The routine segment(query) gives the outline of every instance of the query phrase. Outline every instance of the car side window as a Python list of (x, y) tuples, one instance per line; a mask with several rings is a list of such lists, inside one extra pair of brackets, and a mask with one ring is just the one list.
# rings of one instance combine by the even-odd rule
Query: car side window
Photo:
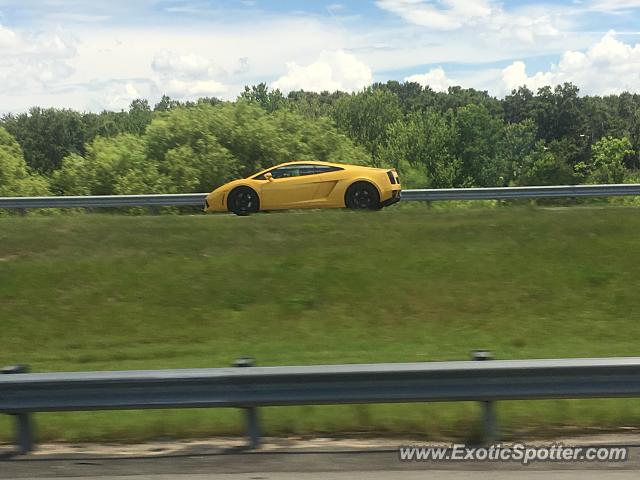
[(300, 170), (298, 166), (288, 166), (277, 168), (271, 171), (271, 173), (274, 179), (288, 178), (300, 176)]
[(317, 173), (327, 173), (344, 170), (343, 168), (333, 166), (317, 165), (315, 166), (316, 172)]
[[(288, 178), (301, 176), (310, 175), (317, 173), (313, 165), (288, 165), (271, 170), (269, 173), (271, 173), (274, 179)], [(264, 177), (262, 175), (257, 179), (263, 179)]]
[[(340, 167), (306, 164), (299, 164), (297, 165), (289, 165), (273, 169), (269, 171), (274, 179), (278, 179), (295, 177), (325, 173), (342, 170)], [(253, 178), (257, 180), (265, 180), (264, 174), (262, 174)]]
[(300, 175), (302, 176), (307, 175), (311, 175), (319, 173), (314, 165), (302, 165), (300, 171)]

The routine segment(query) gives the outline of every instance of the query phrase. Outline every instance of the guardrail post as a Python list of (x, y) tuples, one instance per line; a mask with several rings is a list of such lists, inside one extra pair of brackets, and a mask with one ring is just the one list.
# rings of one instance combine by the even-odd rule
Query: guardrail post
[[(18, 414), (14, 414), (16, 421), (16, 443), (18, 447), (18, 453), (22, 454), (26, 454), (34, 450), (34, 443), (33, 426), (30, 414), (28, 413), (20, 413)], [(3, 368), (0, 372), (3, 374), (14, 374), (29, 373), (29, 367), (25, 365), (16, 365)]]
[[(492, 401), (482, 401), (481, 403), (483, 419), (483, 443), (488, 444), (495, 442), (498, 436), (497, 421), (494, 402)], [(488, 350), (474, 350), (472, 353), (473, 360), (478, 361), (486, 361), (493, 360), (494, 357), (492, 352)]]
[[(244, 407), (247, 434), (249, 441), (249, 448), (256, 449), (260, 447), (260, 430), (258, 414), (256, 407)], [(234, 366), (239, 368), (255, 366), (255, 360), (250, 357), (243, 357), (238, 359), (234, 362)]]

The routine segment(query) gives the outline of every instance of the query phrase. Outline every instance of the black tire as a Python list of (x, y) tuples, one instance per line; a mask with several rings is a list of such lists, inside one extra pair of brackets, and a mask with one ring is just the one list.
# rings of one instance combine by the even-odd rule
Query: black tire
[(230, 192), (227, 202), (228, 210), (240, 216), (246, 216), (259, 211), (259, 198), (256, 192), (251, 187), (239, 187)]
[(347, 208), (355, 210), (379, 210), (381, 207), (380, 200), (380, 196), (376, 187), (370, 183), (366, 182), (357, 182), (349, 187), (345, 196), (345, 204)]

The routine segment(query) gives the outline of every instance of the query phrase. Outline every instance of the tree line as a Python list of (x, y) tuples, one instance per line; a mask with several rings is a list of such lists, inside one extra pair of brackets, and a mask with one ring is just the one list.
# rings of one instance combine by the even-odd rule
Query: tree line
[(0, 196), (174, 193), (209, 191), (219, 185), (278, 163), (295, 160), (321, 160), (398, 168), (404, 187), (438, 188), (635, 182), (640, 180), (640, 95), (631, 93), (603, 96), (580, 96), (578, 87), (569, 83), (532, 91), (523, 86), (501, 100), (482, 91), (452, 87), (446, 92), (436, 92), (412, 82), (377, 83), (357, 93), (296, 91), (285, 95), (262, 84), (246, 88), (234, 102), (205, 97), (195, 102), (181, 102), (165, 97), (153, 107), (145, 100), (134, 100), (127, 111), (87, 113), (66, 109), (34, 108), (25, 113), (4, 115), (0, 120)]

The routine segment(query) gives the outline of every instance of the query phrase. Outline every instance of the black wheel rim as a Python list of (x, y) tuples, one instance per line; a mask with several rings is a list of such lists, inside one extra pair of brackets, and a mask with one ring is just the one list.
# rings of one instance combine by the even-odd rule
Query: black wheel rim
[(250, 211), (254, 206), (254, 196), (251, 192), (245, 191), (247, 192), (239, 192), (236, 197), (235, 201), (236, 207), (239, 211)]
[(353, 197), (353, 202), (356, 207), (360, 209), (367, 209), (371, 207), (373, 203), (373, 198), (370, 191), (364, 188), (363, 189), (359, 189), (354, 192)]

